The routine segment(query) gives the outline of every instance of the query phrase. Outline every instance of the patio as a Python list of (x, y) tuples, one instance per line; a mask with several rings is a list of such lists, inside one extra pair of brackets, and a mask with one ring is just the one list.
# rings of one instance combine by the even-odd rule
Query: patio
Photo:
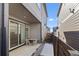
[(9, 56), (31, 56), (41, 44), (36, 44), (34, 45), (25, 45), (16, 49), (9, 52)]

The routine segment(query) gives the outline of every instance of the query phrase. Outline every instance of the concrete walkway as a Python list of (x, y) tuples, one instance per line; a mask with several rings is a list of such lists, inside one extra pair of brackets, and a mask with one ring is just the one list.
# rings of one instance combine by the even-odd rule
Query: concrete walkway
[(45, 56), (54, 56), (54, 52), (53, 45), (48, 43), (45, 43), (45, 44), (42, 50), (40, 55)]
[(31, 56), (41, 44), (35, 44), (37, 45), (33, 45), (29, 46), (25, 45), (14, 50), (9, 52), (9, 55), (12, 56)]
[(53, 44), (46, 43), (41, 45), (40, 46), (33, 54), (33, 56), (54, 56), (54, 51)]

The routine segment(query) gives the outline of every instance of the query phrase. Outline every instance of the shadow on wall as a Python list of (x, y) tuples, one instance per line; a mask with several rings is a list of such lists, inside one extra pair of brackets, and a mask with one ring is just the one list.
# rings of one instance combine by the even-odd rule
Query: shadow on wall
[(64, 34), (66, 38), (67, 44), (68, 44), (73, 48), (79, 51), (79, 31), (67, 31), (69, 32), (64, 32)]

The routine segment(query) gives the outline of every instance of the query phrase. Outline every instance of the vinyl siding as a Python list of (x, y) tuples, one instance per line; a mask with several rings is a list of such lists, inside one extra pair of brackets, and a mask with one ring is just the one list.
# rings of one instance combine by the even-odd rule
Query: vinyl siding
[(60, 15), (59, 14), (59, 18), (62, 22), (68, 15), (69, 17), (70, 11), (69, 9), (72, 8), (70, 9), (77, 8), (75, 7), (79, 4), (77, 2), (76, 4), (74, 3), (69, 4), (71, 3), (64, 3), (61, 8)]
[[(79, 50), (79, 5), (77, 2), (76, 4), (74, 3), (75, 4), (71, 3), (69, 4), (65, 3), (64, 5), (63, 3), (59, 16), (59, 22), (60, 20), (59, 25), (60, 25), (59, 28), (60, 36), (61, 40), (62, 40), (67, 43), (72, 47), (77, 50)], [(74, 7), (75, 11), (74, 12), (76, 13), (71, 13), (69, 12), (69, 8), (73, 9)]]

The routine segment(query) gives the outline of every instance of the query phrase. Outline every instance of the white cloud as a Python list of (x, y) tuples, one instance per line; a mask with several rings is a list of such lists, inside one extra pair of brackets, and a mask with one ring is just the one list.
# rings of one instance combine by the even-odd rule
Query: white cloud
[(49, 21), (53, 21), (53, 19), (49, 19)]

